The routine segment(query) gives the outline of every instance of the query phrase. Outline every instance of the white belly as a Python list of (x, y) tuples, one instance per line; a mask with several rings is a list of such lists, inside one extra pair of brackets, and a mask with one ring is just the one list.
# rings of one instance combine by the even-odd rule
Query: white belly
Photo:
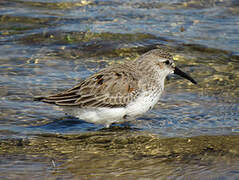
[(158, 101), (160, 97), (161, 93), (145, 92), (145, 93), (141, 95), (133, 102), (128, 105), (126, 111), (127, 115), (132, 116), (137, 116), (143, 114), (148, 111), (148, 110), (153, 108), (154, 106)]
[(143, 114), (153, 107), (158, 101), (161, 94), (158, 93), (146, 92), (145, 93), (139, 96), (136, 100), (125, 107), (117, 108), (92, 108), (82, 109), (75, 107), (63, 107), (62, 109), (70, 115), (74, 116), (82, 120), (92, 123), (99, 124), (103, 124), (107, 126), (110, 126), (110, 124), (118, 122), (122, 122), (126, 121), (125, 117), (133, 117), (138, 116)]
[(76, 117), (87, 122), (98, 124), (103, 124), (107, 126), (108, 126), (113, 123), (123, 121), (123, 117), (124, 117), (126, 108), (90, 108), (82, 109), (74, 107), (63, 107), (62, 110), (66, 112), (68, 114)]

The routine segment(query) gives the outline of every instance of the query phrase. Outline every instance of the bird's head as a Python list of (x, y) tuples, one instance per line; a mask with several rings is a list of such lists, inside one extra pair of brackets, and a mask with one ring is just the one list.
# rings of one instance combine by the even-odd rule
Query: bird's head
[[(142, 55), (138, 60), (138, 61), (141, 65), (141, 67), (146, 68), (147, 68), (147, 64), (150, 63), (149, 67), (150, 66), (158, 72), (159, 76), (164, 77), (165, 77), (170, 74), (176, 74), (190, 81), (194, 84), (198, 84), (197, 83), (194, 79), (184, 72), (177, 67), (176, 66), (172, 55), (165, 51), (163, 51), (160, 49), (154, 49), (156, 50), (152, 50)], [(150, 72), (150, 67), (149, 70)]]

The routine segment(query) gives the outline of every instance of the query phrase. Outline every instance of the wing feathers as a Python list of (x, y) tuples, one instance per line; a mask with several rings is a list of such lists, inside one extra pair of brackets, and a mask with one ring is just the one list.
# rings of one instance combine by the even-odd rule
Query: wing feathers
[(57, 105), (68, 106), (91, 107), (124, 107), (132, 101), (137, 97), (140, 91), (138, 84), (140, 80), (138, 80), (140, 75), (135, 73), (135, 71), (130, 67), (126, 65), (117, 65), (110, 68), (107, 68), (93, 75), (72, 88), (61, 93), (47, 97), (40, 97), (36, 99), (41, 101), (49, 103), (53, 103)]

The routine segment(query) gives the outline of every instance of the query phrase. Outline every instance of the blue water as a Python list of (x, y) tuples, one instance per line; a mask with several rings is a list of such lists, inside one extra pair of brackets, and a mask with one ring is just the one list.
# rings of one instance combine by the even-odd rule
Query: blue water
[[(14, 179), (21, 177), (27, 179), (49, 177), (65, 177), (72, 180), (74, 172), (82, 172), (73, 168), (71, 173), (71, 165), (77, 165), (89, 157), (74, 156), (78, 152), (72, 152), (69, 157), (63, 156), (64, 152), (57, 146), (58, 139), (53, 141), (59, 156), (48, 154), (30, 154), (38, 151), (33, 149), (25, 154), (19, 154), (18, 150), (26, 146), (19, 147), (14, 145), (14, 139), (21, 139), (26, 140), (38, 147), (38, 139), (48, 134), (79, 134), (87, 132), (101, 132), (104, 126), (88, 123), (59, 111), (52, 105), (33, 101), (33, 97), (55, 93), (71, 87), (95, 72), (113, 63), (120, 63), (124, 61), (130, 61), (146, 51), (156, 48), (164, 48), (172, 52), (177, 65), (184, 71), (188, 73), (197, 81), (198, 85), (193, 84), (176, 76), (170, 76), (166, 83), (165, 92), (157, 105), (150, 111), (133, 121), (119, 126), (130, 126), (132, 133), (152, 133), (158, 137), (185, 137), (207, 135), (219, 135), (238, 134), (239, 130), (239, 2), (235, 0), (213, 0), (209, 1), (175, 0), (152, 0), (148, 1), (138, 0), (127, 1), (123, 0), (52, 0), (0, 0), (0, 7), (0, 140), (13, 144), (9, 151), (1, 152), (5, 144), (0, 144), (0, 154), (1, 158), (0, 171), (0, 177)], [(112, 156), (106, 156), (108, 161), (100, 160), (99, 154), (90, 155), (87, 164), (92, 165), (101, 173), (105, 166), (100, 163), (110, 162), (116, 166), (110, 173), (120, 171), (129, 175), (136, 175), (146, 174), (153, 177), (161, 169), (160, 176), (164, 174), (171, 174), (172, 179), (184, 179), (190, 177), (201, 179), (238, 179), (238, 163), (229, 149), (234, 162), (213, 154), (213, 161), (206, 159), (193, 159), (191, 164), (175, 164), (175, 169), (170, 164), (158, 162), (158, 158), (143, 157), (128, 163), (124, 153), (117, 164)], [(137, 168), (129, 170), (127, 165), (133, 162), (141, 165)], [(207, 153), (201, 156), (208, 158)]]
[(36, 132), (61, 133), (73, 133), (85, 131), (94, 131), (99, 129), (103, 126), (86, 123), (66, 115), (62, 112), (55, 110), (53, 106), (32, 101), (32, 97), (36, 95), (44, 95), (54, 93), (71, 87), (93, 73), (114, 62), (120, 62), (129, 59), (131, 51), (133, 56), (161, 45), (170, 47), (178, 58), (176, 62), (181, 68), (190, 73), (199, 83), (199, 87), (194, 87), (178, 78), (171, 77), (168, 83), (171, 87), (166, 87), (166, 92), (162, 98), (163, 104), (159, 104), (155, 109), (139, 118), (137, 122), (132, 122), (132, 126), (144, 130), (168, 136), (183, 136), (203, 134), (226, 134), (238, 131), (238, 63), (239, 41), (238, 30), (239, 26), (238, 3), (234, 1), (199, 1), (146, 1), (50, 1), (8, 1), (2, 0), (0, 10), (1, 21), (0, 30), (1, 37), (0, 42), (0, 87), (1, 102), (0, 129), (7, 129), (13, 133), (31, 134)]

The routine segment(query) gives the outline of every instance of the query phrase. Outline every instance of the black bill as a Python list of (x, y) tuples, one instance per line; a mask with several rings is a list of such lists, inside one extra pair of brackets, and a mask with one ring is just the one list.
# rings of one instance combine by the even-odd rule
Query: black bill
[(174, 72), (174, 74), (176, 74), (184, 78), (185, 78), (190, 81), (194, 84), (197, 84), (197, 82), (191, 77), (179, 69), (180, 68), (175, 67)]

